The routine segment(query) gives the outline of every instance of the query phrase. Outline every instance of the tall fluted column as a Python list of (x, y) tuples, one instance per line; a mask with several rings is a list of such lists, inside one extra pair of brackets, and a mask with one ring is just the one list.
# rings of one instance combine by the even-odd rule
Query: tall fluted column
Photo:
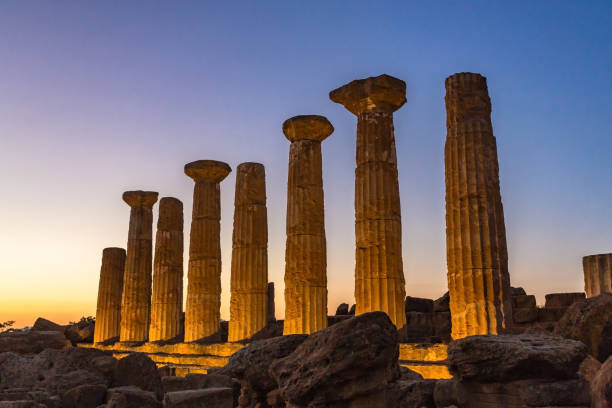
[(114, 339), (118, 340), (120, 333), (121, 311), (121, 303), (126, 252), (123, 248), (105, 248), (103, 251), (98, 293), (96, 315), (96, 323), (94, 333), (94, 343), (99, 343)]
[(603, 293), (612, 293), (612, 253), (593, 255), (583, 257), (583, 267), (585, 283), (585, 291), (588, 297), (593, 297)]
[(182, 311), (183, 291), (183, 205), (181, 201), (172, 197), (163, 197), (159, 203), (159, 214), (157, 227), (154, 262), (152, 308), (151, 309), (151, 322), (149, 334), (149, 341), (169, 340), (179, 335), (180, 329), (180, 316)]
[(195, 181), (189, 254), (187, 299), (185, 317), (185, 342), (195, 341), (212, 335), (218, 332), (220, 321), (221, 270), (220, 227), (220, 183), (231, 171), (230, 166), (225, 163), (211, 160), (200, 160), (185, 165), (184, 173)]
[(290, 143), (287, 201), (285, 272), (285, 311), (284, 334), (309, 334), (325, 328), (327, 324), (327, 290), (326, 261), (326, 241), (324, 223), (324, 200), (322, 172), (321, 142), (334, 132), (333, 126), (325, 117), (314, 115), (292, 117), (283, 123), (283, 131)]
[(152, 225), (153, 219), (152, 208), (158, 197), (158, 192), (138, 191), (128, 191), (123, 194), (123, 200), (131, 207), (127, 249), (124, 278), (121, 314), (121, 321), (120, 342), (142, 342), (147, 341), (150, 321), (151, 292), (152, 282)]
[(259, 163), (242, 163), (237, 167), (235, 193), (235, 201), (231, 278), (230, 320), (228, 327), (228, 341), (237, 341), (249, 338), (266, 326), (268, 267), (267, 248), (268, 238), (265, 178), (265, 170), (263, 165)]
[(491, 106), (486, 79), (479, 74), (459, 73), (446, 78), (447, 137), (445, 147), (447, 264), (452, 326), (452, 337), (456, 339), (472, 335), (487, 334), (500, 334), (508, 330), (512, 322), (505, 225), (500, 190), (496, 140), (493, 134), (490, 116)]
[(393, 120), (393, 113), (406, 102), (406, 84), (402, 81), (387, 74), (351, 82), (331, 92), (330, 99), (335, 102), (344, 105), (346, 109), (357, 116), (357, 142), (355, 180), (355, 215), (356, 251), (355, 284), (356, 314), (361, 314), (373, 311), (382, 311), (386, 313), (399, 330), (406, 322), (404, 302), (405, 298), (405, 283), (402, 258), (401, 215), (397, 165)]

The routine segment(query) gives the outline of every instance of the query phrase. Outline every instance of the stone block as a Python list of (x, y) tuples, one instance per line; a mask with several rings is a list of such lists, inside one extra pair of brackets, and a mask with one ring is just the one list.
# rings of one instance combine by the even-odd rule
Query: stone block
[(538, 320), (538, 316), (539, 316), (537, 308), (533, 307), (534, 308), (517, 308), (513, 310), (513, 316), (514, 322), (520, 324), (525, 323), (529, 323)]
[(563, 316), (567, 309), (568, 308), (559, 308), (546, 307), (537, 309), (538, 313), (538, 321), (543, 323), (548, 322), (558, 322)]
[(405, 300), (405, 308), (406, 312), (411, 312), (432, 313), (434, 310), (434, 301), (431, 299), (422, 298), (407, 296)]
[(586, 298), (586, 294), (582, 292), (576, 293), (557, 293), (549, 294), (545, 295), (545, 308), (566, 308), (570, 306), (575, 302), (584, 301)]
[(521, 295), (517, 296), (514, 296), (510, 299), (512, 299), (512, 303), (514, 308), (524, 309), (529, 308), (535, 308), (536, 306), (536, 299), (534, 295)]

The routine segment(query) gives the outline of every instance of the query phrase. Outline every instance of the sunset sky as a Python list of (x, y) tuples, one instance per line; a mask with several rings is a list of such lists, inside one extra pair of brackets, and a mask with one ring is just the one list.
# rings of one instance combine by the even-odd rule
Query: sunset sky
[[(493, 107), (492, 120), (499, 151), (501, 187), (506, 221), (511, 282), (543, 301), (545, 293), (583, 291), (581, 256), (612, 251), (612, 3), (608, 1), (440, 2), (319, 1), (146, 2), (2, 1), (0, 13), (0, 320), (17, 320), (16, 326), (31, 325), (38, 315), (63, 323), (95, 312), (102, 248), (127, 245), (129, 207), (121, 199), (123, 190), (152, 190), (184, 201), (186, 244), (190, 227), (193, 181), (183, 174), (184, 163), (200, 159), (225, 160), (234, 170), (241, 161), (256, 161), (266, 165), (269, 226), (269, 278), (276, 283), (277, 317), (282, 318), (287, 168), (289, 143), (280, 130), (284, 119), (301, 114), (324, 114), (336, 130), (322, 145), (328, 258), (329, 309), (332, 313), (340, 302), (353, 303), (354, 243), (354, 182), (356, 117), (328, 98), (329, 91), (354, 79), (386, 73), (407, 81), (407, 103), (394, 115), (402, 209), (404, 270), (407, 295), (434, 298), (446, 292), (446, 274), (443, 149), (445, 137), (444, 78), (459, 71), (479, 72), (487, 77)], [(222, 184), (222, 318), (229, 319), (229, 287), (235, 170)]]

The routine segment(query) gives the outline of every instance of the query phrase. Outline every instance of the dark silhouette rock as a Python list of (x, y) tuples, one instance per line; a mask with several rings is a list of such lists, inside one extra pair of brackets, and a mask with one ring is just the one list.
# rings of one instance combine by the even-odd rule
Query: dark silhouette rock
[(612, 357), (609, 357), (604, 363), (596, 374), (592, 383), (592, 408), (608, 408), (612, 407)]
[(337, 308), (336, 313), (335, 311), (335, 316), (345, 315), (349, 315), (349, 305), (345, 303), (341, 303)]
[(397, 330), (387, 315), (382, 312), (370, 312), (344, 321), (312, 334), (291, 354), (272, 363), (269, 371), (278, 384), (281, 396), (287, 404), (298, 407), (315, 406), (350, 406), (341, 404), (355, 403), (361, 406), (385, 406), (387, 383), (399, 377)]
[(276, 382), (268, 372), (270, 365), (273, 361), (290, 355), (308, 336), (306, 335), (289, 335), (253, 342), (248, 346), (238, 351), (231, 356), (227, 365), (219, 370), (215, 370), (214, 374), (228, 375), (241, 381), (244, 387), (250, 388), (258, 395), (263, 398), (269, 392), (276, 388)]
[(34, 356), (25, 356), (12, 353), (0, 353), (0, 388), (16, 388), (37, 389), (46, 391), (53, 395), (62, 396), (69, 390), (82, 385), (99, 384), (107, 386), (111, 384), (114, 367), (117, 362), (115, 358), (103, 351), (94, 349), (78, 348), (71, 347), (65, 350), (48, 349)]
[(65, 393), (62, 399), (63, 408), (95, 408), (104, 403), (107, 390), (107, 386), (100, 384), (85, 384), (72, 388)]
[(583, 302), (574, 303), (566, 312), (556, 325), (553, 334), (567, 338), (581, 341), (587, 345), (589, 353), (603, 363), (612, 353), (612, 294), (605, 293), (598, 296), (587, 299)]
[(67, 326), (64, 333), (67, 338), (71, 341), (73, 345), (80, 343), (91, 343), (93, 342), (95, 327), (95, 323), (91, 322), (87, 323), (77, 323)]
[(31, 329), (33, 331), (55, 331), (63, 333), (66, 329), (66, 326), (63, 326), (46, 319), (40, 317), (36, 319), (36, 320)]
[(162, 404), (158, 400), (154, 392), (146, 391), (134, 386), (123, 386), (108, 389), (106, 399), (107, 397), (107, 403), (106, 408), (161, 408)]
[(231, 388), (209, 388), (206, 389), (171, 392), (165, 395), (164, 400), (164, 408), (233, 408), (233, 392)]
[(586, 294), (582, 292), (575, 293), (561, 293), (545, 294), (545, 308), (567, 308), (574, 304), (574, 303), (584, 301), (586, 298)]
[(450, 343), (448, 349), (449, 371), (461, 380), (485, 382), (504, 382), (536, 378), (569, 379), (576, 377), (579, 366), (587, 354), (586, 346), (580, 342), (556, 337), (531, 335), (503, 335), (499, 336), (483, 335), (464, 338)]
[(450, 312), (450, 299), (449, 292), (447, 292), (439, 298), (435, 300), (434, 301), (434, 312)]
[(353, 315), (354, 316), (355, 314), (356, 304), (352, 304), (352, 305), (349, 311), (349, 315)]
[(61, 350), (70, 347), (71, 343), (66, 338), (62, 332), (54, 331), (41, 331), (31, 330), (29, 331), (20, 331), (4, 333), (0, 334), (0, 353), (5, 352), (13, 352), (21, 354), (30, 354), (39, 353), (46, 349), (56, 349)]
[(434, 310), (434, 302), (432, 299), (420, 298), (415, 297), (407, 296), (405, 300), (405, 310), (407, 313), (409, 312), (432, 313)]
[(133, 353), (119, 360), (115, 368), (113, 378), (113, 387), (130, 386), (135, 386), (143, 390), (153, 392), (160, 400), (163, 396), (163, 386), (156, 365), (146, 354), (140, 353)]

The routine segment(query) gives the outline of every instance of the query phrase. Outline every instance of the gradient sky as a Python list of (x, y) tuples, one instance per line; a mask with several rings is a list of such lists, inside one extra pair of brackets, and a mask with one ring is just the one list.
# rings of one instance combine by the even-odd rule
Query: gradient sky
[[(193, 183), (183, 172), (183, 164), (200, 158), (227, 161), (233, 169), (243, 161), (258, 161), (266, 165), (269, 224), (269, 277), (276, 283), (277, 317), (284, 316), (283, 288), (288, 142), (280, 131), (283, 120), (298, 114), (324, 114), (337, 129), (323, 144), (323, 154), (330, 312), (342, 301), (353, 303), (355, 116), (328, 99), (329, 91), (351, 80), (386, 73), (407, 81), (407, 104), (394, 114), (402, 207), (404, 268), (408, 295), (436, 298), (446, 291), (443, 146), (445, 138), (444, 79), (455, 72), (470, 71), (486, 75), (493, 106), (492, 119), (499, 150), (501, 184), (507, 230), (511, 283), (537, 295), (540, 304), (545, 293), (583, 290), (581, 256), (612, 251), (612, 5), (609, 1), (441, 2), (290, 1), (268, 2), (158, 2), (2, 1), (0, 13), (0, 320), (17, 320), (17, 326), (30, 325), (38, 315), (62, 322), (94, 314), (102, 248), (126, 245), (129, 208), (120, 198), (124, 190), (144, 189), (179, 198), (185, 203), (186, 238), (189, 232)], [(234, 172), (222, 184), (222, 317), (228, 319)]]

